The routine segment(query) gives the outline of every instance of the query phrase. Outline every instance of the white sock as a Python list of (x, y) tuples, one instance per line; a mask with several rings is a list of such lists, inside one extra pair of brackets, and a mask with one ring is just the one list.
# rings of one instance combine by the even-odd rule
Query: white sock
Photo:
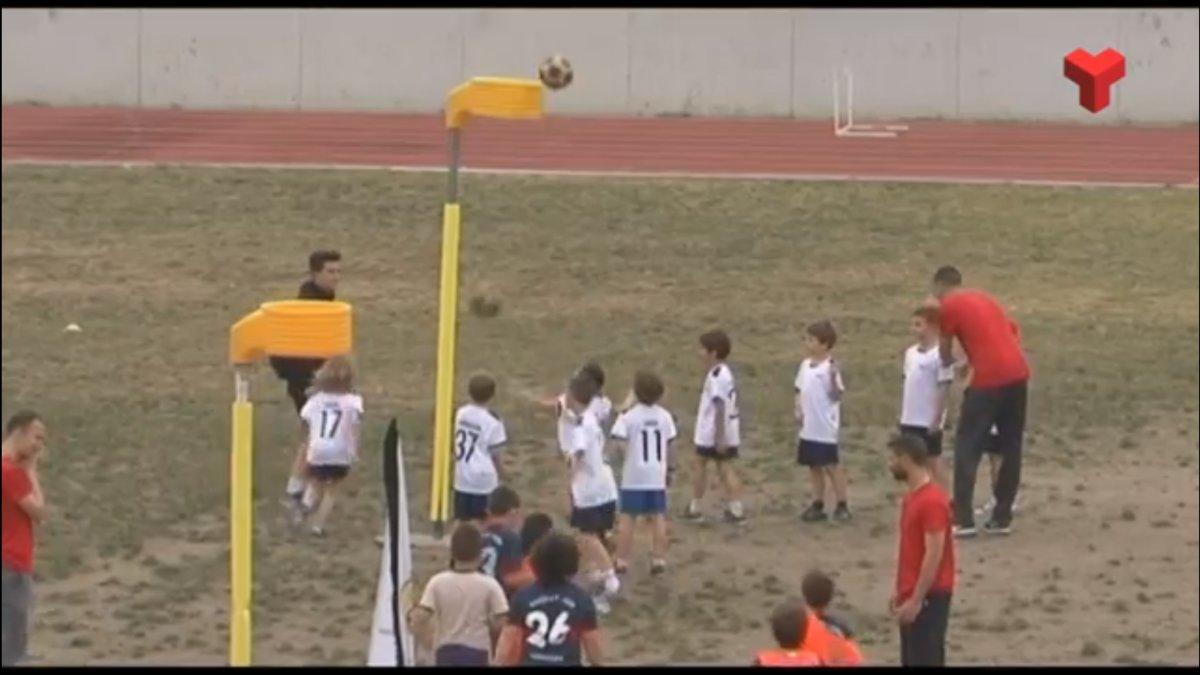
[(289, 478), (287, 482), (286, 493), (289, 496), (295, 497), (301, 494), (305, 487), (304, 481), (293, 476)]
[(689, 511), (696, 512), (700, 511), (700, 499), (693, 498), (689, 505)]
[(620, 580), (613, 569), (609, 569), (606, 573), (604, 580), (604, 593), (609, 596), (614, 596), (619, 592), (620, 586)]

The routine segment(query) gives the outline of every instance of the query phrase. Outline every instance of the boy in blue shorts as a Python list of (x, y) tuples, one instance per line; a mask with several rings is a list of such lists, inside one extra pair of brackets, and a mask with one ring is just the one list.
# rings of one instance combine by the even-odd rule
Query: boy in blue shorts
[(831, 354), (838, 337), (831, 321), (823, 320), (809, 325), (806, 330), (805, 343), (809, 356), (800, 365), (795, 382), (795, 415), (800, 427), (797, 455), (798, 463), (809, 468), (812, 481), (813, 501), (800, 518), (805, 522), (817, 522), (829, 519), (824, 509), (825, 479), (829, 477), (838, 502), (832, 518), (842, 521), (849, 520), (851, 516), (847, 501), (847, 483), (844, 470), (839, 461), (838, 436), (840, 424), (840, 403), (845, 388), (839, 367)]
[(665, 515), (667, 507), (667, 483), (671, 465), (670, 445), (678, 434), (671, 414), (658, 403), (664, 392), (664, 385), (656, 374), (643, 371), (635, 374), (634, 389), (636, 404), (618, 416), (611, 433), (612, 438), (625, 442), (625, 453), (620, 495), (620, 510), (615, 570), (619, 575), (627, 571), (633, 540), (635, 521), (640, 520), (652, 522), (654, 530), (651, 573), (657, 575), (665, 571), (668, 541)]

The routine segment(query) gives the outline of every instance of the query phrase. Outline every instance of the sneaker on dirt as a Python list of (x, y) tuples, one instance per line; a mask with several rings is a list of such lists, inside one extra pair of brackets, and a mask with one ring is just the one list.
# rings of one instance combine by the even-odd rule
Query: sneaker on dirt
[(828, 520), (828, 516), (823, 509), (815, 504), (811, 504), (802, 514), (800, 519), (804, 522), (820, 522)]

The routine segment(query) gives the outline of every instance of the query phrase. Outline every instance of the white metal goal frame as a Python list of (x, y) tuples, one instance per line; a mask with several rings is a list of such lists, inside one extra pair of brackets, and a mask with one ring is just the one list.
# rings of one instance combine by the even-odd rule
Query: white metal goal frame
[[(857, 137), (894, 138), (901, 132), (908, 130), (908, 126), (895, 124), (871, 125), (855, 125), (853, 117), (853, 74), (848, 66), (833, 71), (834, 118), (833, 123), (835, 136), (840, 137)], [(844, 77), (845, 83), (845, 125), (842, 125), (841, 102), (841, 81)]]

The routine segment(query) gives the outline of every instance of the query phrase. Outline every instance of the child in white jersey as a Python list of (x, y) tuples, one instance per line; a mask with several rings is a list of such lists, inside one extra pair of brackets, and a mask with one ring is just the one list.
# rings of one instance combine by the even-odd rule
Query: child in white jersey
[(468, 393), (472, 402), (459, 408), (455, 417), (453, 448), (455, 463), (454, 490), (455, 519), (461, 522), (473, 521), (478, 525), (487, 518), (488, 497), (499, 485), (504, 475), (500, 454), (507, 441), (505, 426), (498, 415), (486, 406), (494, 396), (496, 386), (493, 378), (485, 374), (476, 374), (468, 382)]
[[(565, 485), (566, 504), (569, 512), (571, 506), (570, 494), (571, 474), (569, 466), (569, 459), (571, 440), (575, 425), (568, 403), (569, 393), (565, 391), (554, 398), (538, 402), (542, 407), (553, 411), (556, 420), (558, 447), (567, 469), (564, 480)], [(601, 366), (592, 360), (582, 366), (572, 377), (583, 375), (592, 379), (596, 386), (596, 394), (588, 405), (587, 412), (593, 416), (603, 429), (607, 429), (613, 410), (612, 402), (603, 392), (605, 381), (605, 374)]]
[(580, 372), (570, 383), (567, 409), (574, 427), (570, 443), (571, 494), (572, 506), (570, 524), (577, 530), (583, 565), (585, 586), (595, 594), (594, 601), (602, 614), (608, 610), (608, 599), (617, 593), (620, 585), (605, 542), (606, 534), (613, 529), (618, 495), (616, 482), (611, 468), (604, 460), (604, 433), (595, 417), (587, 409), (597, 390), (594, 379)]
[(942, 459), (943, 437), (942, 432), (946, 417), (947, 395), (954, 378), (953, 366), (947, 366), (942, 363), (939, 352), (939, 312), (936, 306), (923, 305), (913, 312), (910, 329), (918, 341), (904, 352), (902, 368), (903, 376), (902, 401), (899, 423), (900, 432), (915, 435), (923, 439), (928, 447), (929, 467), (934, 478), (943, 488), (949, 489), (948, 476)]
[(352, 463), (357, 460), (363, 402), (362, 397), (354, 392), (354, 371), (351, 363), (346, 356), (335, 356), (324, 363), (314, 376), (313, 391), (301, 411), (302, 426), (307, 437), (306, 464), (306, 482), (311, 491), (311, 504), (316, 507), (310, 523), (312, 534), (322, 537), (328, 516), (333, 506), (335, 493), (340, 483), (348, 474)]
[(634, 387), (636, 403), (617, 418), (611, 433), (612, 437), (625, 442), (624, 466), (621, 484), (616, 570), (619, 574), (626, 571), (632, 547), (635, 521), (639, 519), (647, 520), (652, 524), (654, 534), (651, 573), (657, 575), (665, 570), (668, 541), (666, 520), (668, 475), (671, 467), (670, 447), (677, 434), (673, 418), (669, 412), (658, 404), (664, 392), (664, 385), (656, 374), (643, 371), (635, 374)]
[(731, 463), (739, 456), (740, 424), (736, 386), (733, 373), (726, 361), (731, 351), (731, 340), (724, 331), (714, 330), (701, 335), (699, 354), (706, 368), (706, 374), (699, 402), (693, 441), (696, 449), (696, 470), (693, 480), (693, 496), (684, 516), (694, 521), (703, 518), (700, 507), (707, 485), (707, 465), (714, 462), (728, 502), (724, 513), (727, 520), (739, 523), (745, 519), (741, 498), (742, 487)]
[(795, 415), (800, 426), (797, 456), (800, 465), (809, 467), (812, 483), (813, 501), (800, 518), (807, 523), (828, 520), (824, 507), (825, 483), (828, 477), (838, 502), (833, 515), (835, 520), (849, 520), (851, 516), (848, 506), (846, 474), (840, 463), (838, 441), (840, 422), (840, 402), (845, 388), (839, 366), (831, 354), (838, 336), (830, 320), (823, 320), (809, 325), (806, 330), (805, 342), (809, 357), (800, 364), (795, 381)]

